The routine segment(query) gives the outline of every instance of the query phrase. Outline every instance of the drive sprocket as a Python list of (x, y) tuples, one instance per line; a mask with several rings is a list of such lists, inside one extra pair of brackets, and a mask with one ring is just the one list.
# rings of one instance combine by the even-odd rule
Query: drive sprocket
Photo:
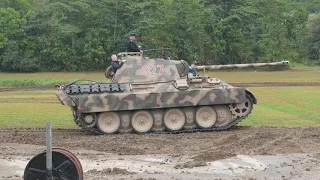
[(245, 102), (240, 103), (236, 104), (230, 104), (229, 107), (233, 115), (240, 117), (246, 116), (247, 115), (252, 111), (253, 107), (252, 101), (250, 97), (247, 94)]

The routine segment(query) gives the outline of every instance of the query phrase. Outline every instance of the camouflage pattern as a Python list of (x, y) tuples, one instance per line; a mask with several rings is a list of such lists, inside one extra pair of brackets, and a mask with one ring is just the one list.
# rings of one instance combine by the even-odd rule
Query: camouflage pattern
[[(170, 91), (171, 88), (166, 89), (160, 93), (156, 93), (156, 88), (150, 88), (150, 92), (141, 92), (139, 89), (138, 92), (128, 90), (124, 92), (118, 93), (85, 94), (75, 95), (70, 95), (70, 98), (64, 98), (63, 104), (70, 106), (76, 106), (78, 111), (82, 113), (96, 112), (130, 110), (153, 109), (157, 108), (180, 107), (203, 105), (224, 104), (239, 103), (245, 100), (246, 92), (244, 88), (236, 88), (214, 89), (210, 88), (204, 89), (195, 89), (183, 91), (174, 90)], [(68, 97), (67, 94), (62, 94), (60, 91), (60, 97)]]
[[(114, 77), (113, 82), (116, 83), (136, 83), (159, 82), (163, 82), (172, 81), (180, 78), (179, 68), (178, 70), (177, 66), (181, 65), (186, 69), (188, 68), (188, 64), (183, 62), (161, 59), (146, 59), (140, 56), (129, 56), (122, 59), (127, 60), (121, 68), (117, 70), (117, 72)], [(182, 64), (186, 64), (186, 67)]]
[[(144, 116), (143, 119), (150, 123), (150, 117), (154, 118), (154, 122), (153, 129), (157, 128), (168, 132), (173, 131), (174, 127), (171, 123), (177, 120), (183, 122), (185, 117), (189, 120), (182, 127), (182, 131), (193, 130), (221, 130), (230, 128), (250, 114), (252, 110), (252, 105), (257, 103), (255, 96), (247, 89), (238, 87), (234, 87), (217, 78), (212, 78), (204, 76), (199, 76), (191, 78), (187, 77), (189, 66), (187, 62), (183, 60), (150, 59), (144, 57), (139, 53), (122, 53), (117, 54), (124, 63), (112, 78), (111, 83), (95, 83), (78, 85), (74, 83), (64, 86), (60, 86), (56, 95), (61, 103), (64, 105), (72, 107), (76, 123), (82, 128), (104, 134), (108, 133), (108, 127), (105, 122), (114, 121), (120, 126), (112, 133), (122, 131), (129, 132), (133, 129), (139, 131), (140, 124), (136, 123), (142, 121), (140, 116)], [(205, 119), (209, 118), (214, 122), (216, 118), (216, 125), (207, 128), (203, 128), (206, 124)], [(164, 117), (175, 117), (169, 123)], [(231, 114), (237, 118), (231, 120), (223, 117), (231, 117)], [(180, 116), (183, 111), (185, 115), (181, 117)], [(138, 113), (137, 117), (132, 114)], [(174, 116), (169, 116), (171, 112)], [(153, 131), (149, 128), (148, 132)], [(153, 114), (157, 111), (158, 114)], [(148, 115), (149, 112), (152, 116)]]
[(65, 94), (67, 93), (61, 90), (57, 92), (56, 95), (58, 99), (63, 105), (70, 106), (76, 106), (76, 105), (72, 99), (70, 99), (72, 98), (67, 95), (69, 94)]

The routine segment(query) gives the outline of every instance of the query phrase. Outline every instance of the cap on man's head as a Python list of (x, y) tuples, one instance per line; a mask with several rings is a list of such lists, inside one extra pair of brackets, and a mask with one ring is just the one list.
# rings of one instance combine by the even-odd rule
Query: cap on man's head
[(135, 33), (131, 33), (130, 36), (136, 36)]

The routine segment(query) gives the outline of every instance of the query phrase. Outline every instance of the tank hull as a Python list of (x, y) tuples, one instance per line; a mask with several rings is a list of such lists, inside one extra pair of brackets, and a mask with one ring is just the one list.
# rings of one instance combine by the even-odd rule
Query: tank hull
[(75, 106), (78, 112), (83, 113), (90, 113), (110, 111), (138, 110), (147, 109), (167, 108), (180, 107), (191, 107), (205, 105), (231, 104), (236, 103), (240, 103), (246, 100), (246, 90), (243, 88), (231, 88), (229, 89), (203, 89), (199, 90), (193, 89), (184, 91), (176, 92), (146, 93), (148, 92), (128, 93), (124, 92), (112, 93), (90, 94), (68, 95), (64, 92), (60, 92), (56, 95), (60, 96), (64, 93), (64, 96), (67, 96), (70, 98), (63, 101), (63, 105), (68, 105)]

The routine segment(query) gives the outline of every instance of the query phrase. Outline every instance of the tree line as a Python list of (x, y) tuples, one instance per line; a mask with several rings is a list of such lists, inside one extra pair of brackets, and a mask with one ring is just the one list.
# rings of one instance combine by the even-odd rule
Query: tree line
[(126, 44), (130, 33), (135, 33), (138, 38), (138, 44), (144, 49), (159, 49), (155, 51), (146, 51), (146, 56), (185, 60), (189, 62), (196, 60), (201, 63), (210, 64), (223, 64), (269, 62), (288, 60), (292, 62), (307, 63), (311, 62), (320, 64), (320, 2), (316, 0), (0, 0), (0, 71), (5, 72), (71, 71), (85, 71), (105, 69), (110, 63), (110, 55), (125, 51)]

